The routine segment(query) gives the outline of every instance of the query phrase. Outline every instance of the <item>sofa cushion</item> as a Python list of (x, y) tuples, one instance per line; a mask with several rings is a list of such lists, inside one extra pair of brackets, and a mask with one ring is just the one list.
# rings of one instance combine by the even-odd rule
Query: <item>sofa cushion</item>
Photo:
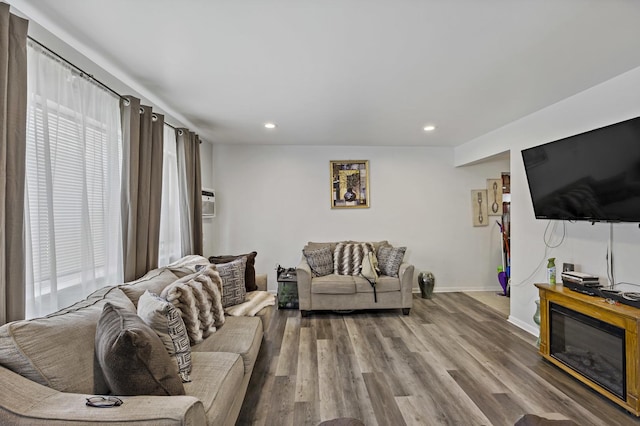
[(103, 287), (77, 303), (45, 317), (12, 322), (0, 327), (0, 364), (33, 381), (63, 392), (87, 394), (106, 394), (108, 390), (100, 368), (95, 361), (94, 346), (96, 326), (104, 305), (107, 301), (135, 313), (135, 307), (123, 291), (116, 287)]
[(165, 287), (178, 279), (178, 277), (170, 270), (165, 268), (161, 268), (150, 271), (142, 277), (134, 281), (120, 285), (119, 287), (131, 300), (136, 306), (140, 297), (147, 290), (155, 294), (160, 294)]
[(233, 255), (211, 256), (208, 258), (209, 262), (215, 264), (228, 263), (240, 258), (245, 257), (247, 258), (244, 280), (245, 288), (247, 292), (259, 290), (258, 289), (256, 282), (255, 259), (257, 255), (257, 251), (253, 251), (247, 254), (237, 255)]
[(393, 277), (398, 277), (399, 269), (403, 259), (407, 247), (392, 247), (384, 246), (379, 248), (377, 255), (379, 267), (381, 274)]
[(148, 325), (154, 330), (163, 343), (167, 352), (178, 368), (179, 374), (183, 382), (189, 382), (190, 378), (189, 374), (192, 368), (191, 359), (191, 348), (185, 325), (179, 312), (172, 304), (155, 294), (151, 293), (148, 290), (140, 297), (137, 309), (138, 316)]
[(192, 344), (197, 344), (225, 322), (221, 299), (220, 289), (222, 286), (220, 277), (214, 264), (209, 264), (194, 274), (188, 275), (167, 286), (160, 295), (174, 305), (180, 312), (186, 327), (189, 338)]
[(201, 343), (192, 347), (192, 352), (229, 352), (241, 355), (244, 365), (244, 370), (245, 374), (251, 372), (255, 363), (261, 345), (263, 334), (263, 330), (262, 321), (257, 317), (227, 317), (225, 325), (218, 330), (212, 335)]
[[(389, 277), (381, 274), (376, 282), (376, 293), (398, 292), (401, 288), (400, 283), (400, 279), (398, 278)], [(356, 292), (361, 293), (373, 293), (373, 288), (369, 282), (362, 277), (354, 277), (356, 288)]]
[(303, 253), (311, 270), (315, 276), (325, 276), (334, 273), (334, 263), (333, 254), (329, 247), (323, 247), (315, 250), (303, 250)]
[(391, 244), (386, 240), (382, 240), (382, 241), (372, 243), (376, 252), (376, 254), (380, 247), (389, 246), (390, 248)]
[(361, 269), (361, 265), (364, 258), (369, 252), (374, 251), (372, 243), (338, 243), (335, 248), (334, 253), (334, 273), (341, 275), (359, 275)]
[(350, 275), (342, 275), (333, 274), (325, 276), (313, 278), (311, 285), (311, 293), (322, 294), (354, 294), (356, 291), (354, 277)]
[(311, 242), (311, 241), (307, 243), (303, 249), (303, 251), (310, 250), (315, 250), (326, 247), (329, 248), (332, 253), (335, 249), (337, 242)]
[(164, 267), (164, 268), (168, 269), (173, 273), (179, 278), (183, 278), (184, 277), (192, 274), (198, 271), (199, 267), (210, 264), (207, 258), (200, 255), (187, 255)]
[(222, 304), (223, 308), (243, 303), (246, 297), (245, 274), (247, 259), (245, 256), (228, 263), (217, 264), (216, 267), (222, 281)]
[(181, 395), (185, 394), (176, 364), (172, 362), (162, 342), (155, 332), (137, 315), (125, 309), (106, 303), (97, 325), (95, 340), (96, 356), (104, 374), (105, 379), (112, 393), (118, 395), (155, 395), (162, 396)]
[(192, 382), (184, 384), (186, 394), (198, 398), (203, 404), (207, 418), (207, 425), (217, 425), (234, 424), (227, 421), (226, 416), (242, 388), (242, 384), (244, 377), (244, 371), (241, 358), (238, 354), (222, 352), (210, 353), (201, 352), (193, 354), (193, 363)]
[[(302, 250), (313, 250), (318, 249), (324, 247), (329, 247), (332, 252), (334, 251), (336, 246), (339, 242), (315, 242), (309, 241)], [(386, 240), (382, 240), (384, 241), (371, 242), (376, 252), (380, 247), (385, 246), (390, 246), (390, 243)], [(360, 243), (357, 241), (348, 240), (350, 241), (342, 241), (342, 243)]]

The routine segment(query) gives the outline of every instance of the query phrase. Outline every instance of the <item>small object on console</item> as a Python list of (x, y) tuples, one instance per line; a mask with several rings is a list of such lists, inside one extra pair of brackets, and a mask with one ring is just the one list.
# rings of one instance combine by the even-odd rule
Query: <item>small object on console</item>
[(622, 292), (622, 297), (625, 299), (636, 302), (640, 301), (640, 293), (636, 292), (624, 292), (623, 294)]
[(565, 271), (567, 272), (562, 272), (561, 276), (563, 281), (568, 281), (581, 284), (592, 283), (598, 283), (600, 277), (580, 272), (572, 271)]

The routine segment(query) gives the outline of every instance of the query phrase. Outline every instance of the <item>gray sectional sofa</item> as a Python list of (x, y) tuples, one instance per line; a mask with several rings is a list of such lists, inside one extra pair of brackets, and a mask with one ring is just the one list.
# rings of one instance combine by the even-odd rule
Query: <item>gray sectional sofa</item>
[[(359, 274), (357, 268), (348, 274), (339, 274), (335, 260), (335, 251), (340, 242), (309, 242), (304, 248), (301, 260), (296, 269), (299, 301), (299, 307), (302, 316), (308, 315), (310, 311), (327, 310), (395, 309), (401, 309), (405, 315), (409, 315), (412, 304), (412, 295), (414, 266), (403, 261), (397, 269), (397, 276), (380, 275), (375, 286), (377, 297), (374, 298), (374, 290), (369, 281)], [(308, 260), (310, 253), (317, 253), (322, 250), (334, 258), (334, 267), (318, 273), (318, 268), (314, 271)], [(392, 247), (387, 241), (370, 243), (376, 253), (380, 253), (380, 247)], [(362, 244), (352, 241), (345, 241), (341, 244)]]
[[(268, 323), (273, 306), (266, 307), (255, 317), (226, 317), (224, 324), (202, 342), (192, 347), (192, 361), (191, 382), (184, 383), (185, 395), (171, 396), (132, 396), (120, 397), (125, 403), (119, 407), (96, 408), (85, 405), (87, 397), (108, 393), (94, 350), (97, 322), (106, 303), (134, 312), (137, 300), (146, 289), (159, 293), (166, 286), (188, 272), (161, 268), (152, 271), (133, 283), (99, 289), (85, 299), (46, 317), (8, 323), (0, 328), (0, 424), (23, 425), (59, 425), (82, 424), (138, 425), (234, 425), (238, 417), (263, 337), (263, 331)], [(266, 276), (259, 276), (258, 285), (266, 291)]]

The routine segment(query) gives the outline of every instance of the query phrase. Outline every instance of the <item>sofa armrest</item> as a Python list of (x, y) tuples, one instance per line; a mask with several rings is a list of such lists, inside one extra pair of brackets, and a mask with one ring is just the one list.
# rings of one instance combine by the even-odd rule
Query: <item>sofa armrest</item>
[(412, 306), (413, 298), (412, 294), (413, 290), (414, 278), (414, 265), (410, 264), (404, 261), (400, 266), (399, 273), (400, 283), (402, 295), (402, 306), (405, 308), (411, 308)]
[(206, 424), (206, 417), (203, 405), (197, 398), (190, 396), (143, 396), (121, 397), (124, 402), (123, 406), (108, 408), (96, 408), (86, 406), (86, 398), (94, 395), (88, 395), (60, 392), (32, 381), (0, 366), (0, 389), (12, 390), (4, 393), (0, 403), (0, 424), (27, 425), (105, 424), (160, 425), (199, 425)]
[(296, 266), (297, 281), (299, 304), (299, 309), (305, 311), (311, 310), (311, 277), (312, 279), (311, 269), (305, 257), (303, 255), (300, 263)]
[(256, 274), (255, 279), (255, 281), (259, 291), (267, 291), (268, 289), (268, 275), (266, 274)]

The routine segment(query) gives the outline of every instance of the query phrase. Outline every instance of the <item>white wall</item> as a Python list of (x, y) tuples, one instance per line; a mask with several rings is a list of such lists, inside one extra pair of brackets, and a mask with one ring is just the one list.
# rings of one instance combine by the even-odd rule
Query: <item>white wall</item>
[(546, 257), (556, 257), (557, 266), (565, 262), (575, 263), (578, 270), (599, 275), (602, 282), (607, 282), (606, 256), (610, 227), (613, 231), (614, 268), (616, 282), (628, 282), (640, 284), (640, 269), (636, 267), (640, 254), (640, 230), (637, 224), (596, 224), (550, 221), (557, 230), (549, 233), (552, 246), (561, 241), (562, 229), (566, 226), (566, 237), (561, 246), (554, 249), (546, 249), (543, 239), (545, 229), (549, 221), (535, 220), (520, 150), (634, 117), (640, 116), (640, 69), (637, 68), (486, 135), (456, 148), (456, 164), (475, 162), (485, 157), (507, 150), (511, 150), (512, 230), (512, 284), (510, 321), (535, 334), (538, 330), (532, 319), (538, 294), (532, 283), (545, 281)]
[[(496, 225), (473, 228), (470, 190), (486, 187), (486, 178), (498, 178), (501, 172), (509, 170), (508, 156), (473, 166), (457, 168), (453, 167), (453, 150), (449, 148), (383, 147), (362, 147), (244, 146), (214, 145), (213, 160), (218, 213), (214, 221), (214, 234), (204, 238), (214, 240), (215, 254), (238, 253), (257, 250), (257, 271), (269, 272), (269, 289), (276, 289), (275, 265), (294, 266), (300, 261), (301, 250), (307, 241), (332, 241), (349, 239), (364, 241), (388, 240), (394, 245), (408, 247), (405, 259), (415, 265), (417, 270), (431, 270), (436, 278), (436, 291), (477, 290), (500, 290), (495, 269), (500, 263), (500, 235)], [(370, 209), (334, 210), (330, 209), (329, 176), (329, 160), (370, 160)]]

